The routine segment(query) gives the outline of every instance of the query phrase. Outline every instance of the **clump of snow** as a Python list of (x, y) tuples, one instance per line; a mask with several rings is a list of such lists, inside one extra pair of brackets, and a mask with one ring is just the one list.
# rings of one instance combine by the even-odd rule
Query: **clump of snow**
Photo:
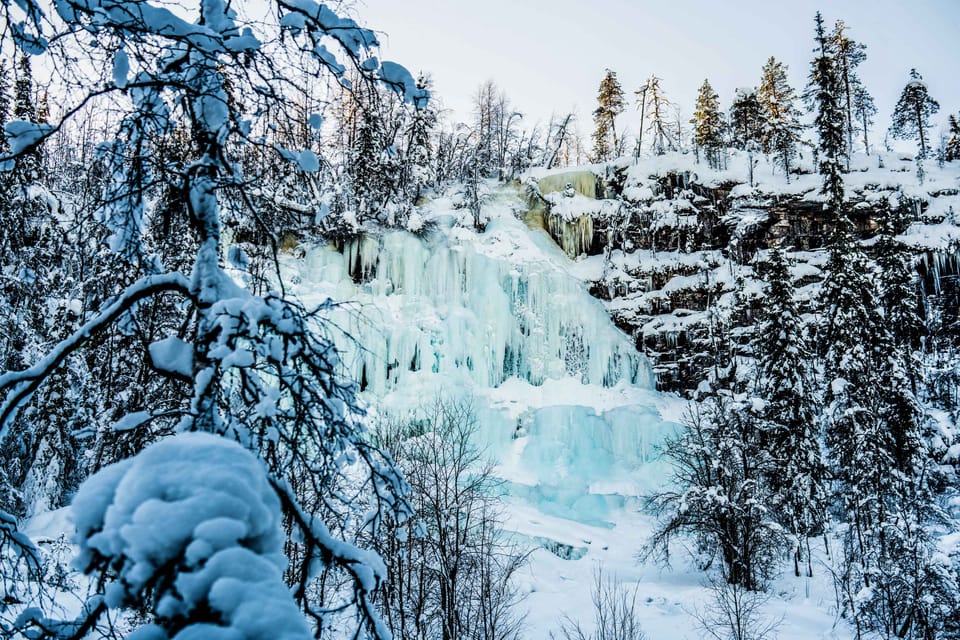
[(193, 346), (178, 337), (169, 337), (149, 344), (149, 352), (153, 366), (158, 370), (183, 377), (190, 377), (193, 372)]
[[(312, 637), (281, 576), (285, 565), (279, 500), (255, 457), (236, 443), (207, 434), (184, 434), (155, 443), (135, 457), (102, 469), (81, 485), (72, 507), (81, 567), (91, 567), (104, 559), (120, 573), (107, 590), (106, 603), (112, 607), (143, 604), (145, 593), (152, 592), (158, 620), (202, 618), (206, 622), (182, 628), (175, 638), (306, 639)], [(131, 638), (167, 638), (167, 632), (157, 623), (140, 628)]]
[(34, 123), (27, 121), (10, 121), (5, 126), (4, 132), (10, 147), (10, 156), (21, 154), (44, 137), (54, 130), (53, 125), (42, 123)]

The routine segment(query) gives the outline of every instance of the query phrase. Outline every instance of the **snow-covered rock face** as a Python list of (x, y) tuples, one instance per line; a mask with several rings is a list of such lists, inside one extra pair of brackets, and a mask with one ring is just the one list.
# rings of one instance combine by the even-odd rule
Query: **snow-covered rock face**
[(494, 201), (487, 230), (482, 234), (460, 227), (450, 227), (441, 203), (430, 213), (442, 229), (427, 240), (399, 231), (357, 241), (341, 252), (315, 247), (298, 264), (301, 296), (310, 303), (329, 298), (347, 303), (334, 312), (333, 321), (344, 333), (336, 340), (346, 367), (361, 385), (374, 410), (404, 413), (430, 403), (436, 396), (473, 397), (480, 424), (477, 441), (498, 463), (497, 474), (508, 481), (507, 492), (553, 514), (589, 522), (601, 521), (627, 497), (648, 489), (663, 475), (654, 462), (654, 445), (673, 427), (659, 416), (663, 398), (654, 392), (650, 366), (571, 271), (572, 264), (542, 230), (532, 231), (507, 211), (499, 214)]

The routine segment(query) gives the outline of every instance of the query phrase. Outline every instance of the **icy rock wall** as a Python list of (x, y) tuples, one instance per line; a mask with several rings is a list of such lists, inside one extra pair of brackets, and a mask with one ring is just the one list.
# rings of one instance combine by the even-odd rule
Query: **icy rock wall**
[[(336, 315), (336, 322), (350, 339), (338, 340), (344, 362), (366, 390), (381, 397), (414, 373), (431, 372), (451, 381), (466, 379), (478, 387), (494, 387), (515, 376), (539, 386), (546, 378), (576, 377), (584, 383), (610, 387), (621, 381), (650, 387), (650, 372), (643, 357), (637, 353), (626, 336), (614, 328), (603, 308), (584, 291), (583, 284), (548, 262), (537, 260), (528, 247), (518, 247), (510, 243), (460, 241), (442, 234), (428, 241), (404, 232), (391, 232), (377, 238), (366, 237), (348, 244), (342, 253), (319, 249), (309, 254), (305, 277), (334, 285), (332, 299), (356, 301)], [(487, 235), (527, 233), (516, 221), (496, 220)]]
[(300, 294), (309, 304), (327, 298), (347, 302), (329, 316), (343, 363), (360, 384), (374, 411), (405, 415), (432, 403), (438, 397), (471, 398), (477, 414), (476, 442), (495, 462), (508, 494), (535, 505), (540, 511), (591, 523), (602, 522), (627, 499), (658, 485), (665, 476), (655, 448), (676, 426), (662, 419), (647, 359), (636, 351), (631, 339), (617, 329), (600, 303), (567, 270), (571, 263), (542, 230), (532, 230), (512, 217), (494, 218), (481, 235), (459, 227), (442, 229), (426, 240), (402, 231), (364, 238), (338, 252), (327, 248), (312, 249), (300, 264)]
[(574, 171), (548, 175), (539, 179), (538, 186), (541, 195), (545, 196), (550, 193), (564, 191), (568, 184), (572, 185), (578, 193), (588, 198), (597, 199), (599, 177), (591, 171)]
[(551, 211), (546, 217), (548, 230), (551, 235), (570, 258), (575, 258), (583, 254), (588, 254), (593, 247), (594, 233), (594, 224), (593, 217), (585, 215), (569, 220)]

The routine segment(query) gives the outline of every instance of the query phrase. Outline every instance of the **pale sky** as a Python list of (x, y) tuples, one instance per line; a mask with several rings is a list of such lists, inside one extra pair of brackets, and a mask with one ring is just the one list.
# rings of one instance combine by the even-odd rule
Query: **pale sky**
[[(682, 106), (684, 119), (689, 120), (697, 90), (708, 77), (726, 111), (736, 88), (759, 85), (761, 67), (771, 54), (788, 65), (791, 82), (799, 92), (804, 86), (812, 57), (814, 14), (820, 7), (829, 28), (840, 17), (847, 23), (849, 36), (867, 45), (867, 59), (860, 69), (860, 76), (878, 104), (874, 142), (885, 132), (894, 106), (913, 66), (919, 70), (941, 107), (935, 121), (945, 123), (947, 114), (960, 112), (960, 0), (664, 0), (579, 0), (360, 0), (355, 11), (362, 24), (382, 32), (382, 57), (402, 63), (415, 73), (422, 70), (433, 74), (436, 94), (458, 119), (469, 119), (471, 97), (480, 83), (491, 78), (506, 92), (515, 109), (525, 113), (526, 126), (549, 117), (549, 113), (578, 109), (582, 133), (590, 132), (598, 85), (606, 67), (616, 71), (627, 96), (632, 100), (635, 89), (652, 73), (660, 77), (668, 98)], [(631, 104), (621, 123), (635, 132), (639, 118)]]

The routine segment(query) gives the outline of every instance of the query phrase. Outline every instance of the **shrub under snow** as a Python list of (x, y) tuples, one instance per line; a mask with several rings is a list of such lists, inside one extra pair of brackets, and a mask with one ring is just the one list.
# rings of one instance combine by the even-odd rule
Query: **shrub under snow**
[(131, 638), (151, 640), (164, 638), (218, 640), (288, 640), (312, 637), (281, 576), (285, 563), (279, 501), (257, 459), (236, 443), (208, 434), (190, 433), (159, 441), (137, 456), (101, 470), (82, 485), (72, 506), (80, 553), (78, 560), (86, 570), (104, 569), (115, 579), (106, 592), (106, 602), (111, 608), (147, 602), (155, 617), (153, 624), (140, 628)]

